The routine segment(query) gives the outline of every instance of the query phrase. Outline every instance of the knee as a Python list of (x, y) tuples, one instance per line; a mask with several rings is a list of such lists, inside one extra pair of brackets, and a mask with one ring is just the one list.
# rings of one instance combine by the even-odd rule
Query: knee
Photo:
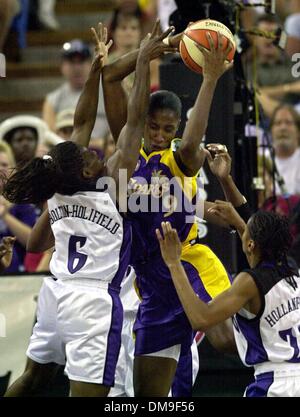
[(38, 364), (36, 363), (31, 363), (26, 369), (23, 375), (23, 383), (28, 387), (29, 387), (32, 392), (34, 392), (49, 385), (51, 383), (57, 372), (57, 367), (49, 367), (49, 365)]

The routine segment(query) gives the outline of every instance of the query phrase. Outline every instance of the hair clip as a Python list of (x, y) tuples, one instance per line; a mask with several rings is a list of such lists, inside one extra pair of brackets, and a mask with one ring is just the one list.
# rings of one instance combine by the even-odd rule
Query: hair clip
[(51, 160), (52, 162), (53, 158), (49, 155), (47, 154), (43, 156), (42, 159), (45, 160)]

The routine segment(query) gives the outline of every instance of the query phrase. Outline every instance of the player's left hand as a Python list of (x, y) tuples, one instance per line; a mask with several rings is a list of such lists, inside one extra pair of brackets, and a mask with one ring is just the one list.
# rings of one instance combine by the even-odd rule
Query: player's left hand
[(213, 205), (207, 210), (211, 213), (214, 214), (219, 217), (224, 221), (228, 223), (231, 226), (236, 228), (236, 230), (241, 231), (246, 227), (246, 225), (233, 206), (230, 202), (220, 200), (216, 200)]
[(95, 51), (94, 62), (96, 62), (100, 64), (100, 68), (102, 68), (106, 65), (107, 61), (108, 55), (109, 50), (113, 43), (113, 39), (108, 42), (108, 35), (107, 28), (100, 22), (98, 25), (97, 31), (96, 29), (92, 27), (91, 30), (93, 34), (95, 43)]
[(223, 51), (223, 39), (220, 33), (221, 32), (217, 32), (218, 40), (218, 44), (216, 48), (210, 32), (206, 32), (207, 39), (210, 46), (210, 51), (195, 42), (195, 46), (201, 51), (204, 57), (204, 62), (202, 74), (204, 79), (209, 80), (217, 81), (221, 76), (226, 71), (233, 67), (233, 61), (229, 63), (225, 61), (227, 57), (233, 46), (231, 42), (228, 42), (227, 48)]
[(161, 253), (164, 260), (167, 266), (169, 267), (179, 262), (180, 260), (182, 246), (177, 233), (176, 229), (172, 228), (171, 224), (168, 222), (161, 222), (162, 231), (162, 235), (159, 229), (156, 229), (156, 233), (160, 246)]
[(212, 143), (207, 145), (205, 151), (210, 169), (213, 174), (220, 179), (226, 179), (230, 175), (231, 169), (231, 158), (229, 154), (225, 145)]

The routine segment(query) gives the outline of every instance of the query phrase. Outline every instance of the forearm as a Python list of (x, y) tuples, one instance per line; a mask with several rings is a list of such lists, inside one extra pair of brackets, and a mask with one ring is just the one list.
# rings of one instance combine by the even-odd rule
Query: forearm
[(16, 236), (17, 240), (22, 246), (26, 247), (27, 239), (29, 238), (32, 228), (22, 222), (9, 213), (6, 213), (3, 217), (3, 219), (5, 223), (10, 230), (12, 235)]
[(125, 125), (127, 120), (127, 105), (128, 99), (127, 94), (122, 84), (123, 79), (128, 75), (135, 70), (139, 50), (137, 50), (127, 54), (108, 65), (103, 68), (102, 77), (102, 81), (104, 96), (105, 109), (109, 127), (116, 143), (118, 139), (121, 131)]
[(148, 109), (150, 86), (150, 61), (147, 57), (141, 56), (137, 62), (135, 78), (133, 88), (129, 98), (128, 104), (128, 108), (127, 123), (133, 126), (139, 125), (144, 126), (145, 122), (146, 114)]
[[(76, 107), (74, 118), (74, 123), (75, 141), (83, 146), (88, 146), (91, 134), (95, 124), (97, 113), (98, 104), (99, 96), (99, 88), (101, 69), (99, 63), (95, 60), (92, 65), (90, 73), (80, 97)], [(76, 135), (76, 133), (84, 128), (84, 135)]]
[(122, 154), (123, 163), (126, 166), (127, 170), (131, 172), (136, 165), (141, 144), (141, 140), (143, 135), (146, 115), (148, 107), (150, 84), (150, 78), (149, 59), (142, 56), (137, 63), (134, 85), (129, 98), (127, 121), (125, 126), (122, 130), (119, 137), (117, 148)]
[(110, 82), (106, 81), (104, 75), (102, 78), (102, 82), (104, 97), (105, 111), (110, 130), (114, 139), (115, 143), (117, 143), (121, 130), (125, 126), (127, 118), (127, 109), (128, 97), (121, 80)]
[(208, 306), (202, 301), (197, 296), (189, 282), (184, 269), (180, 261), (177, 262), (177, 263), (169, 267), (169, 268), (178, 296), (191, 325), (194, 330), (206, 330), (206, 324), (204, 318), (208, 312)]
[(231, 203), (234, 207), (238, 207), (245, 203), (246, 202), (245, 197), (241, 194), (233, 180), (231, 175), (229, 175), (225, 178), (218, 178), (218, 180), (221, 186), (227, 201), (231, 202)]
[(34, 226), (27, 242), (27, 252), (38, 253), (43, 252), (54, 246), (54, 238), (50, 224), (50, 219), (48, 209), (46, 209), (42, 214)]
[(300, 81), (295, 81), (297, 82), (293, 82), (280, 85), (276, 86), (268, 87), (263, 88), (263, 91), (271, 98), (275, 99), (279, 99), (286, 95), (287, 94), (299, 94), (300, 92)]
[(183, 147), (193, 153), (198, 151), (200, 144), (205, 133), (207, 128), (208, 121), (211, 105), (213, 99), (214, 93), (216, 87), (217, 81), (208, 80), (204, 79), (201, 88), (197, 97), (195, 105), (192, 111), (189, 119), (187, 123), (183, 134), (181, 147)]
[(138, 49), (131, 52), (121, 57), (114, 61), (110, 64), (106, 65), (103, 69), (103, 83), (111, 83), (124, 80), (123, 79), (135, 70), (139, 51)]
[(49, 270), (49, 264), (53, 253), (53, 249), (50, 249), (45, 252), (44, 253), (42, 258), (39, 263), (35, 272), (48, 272)]

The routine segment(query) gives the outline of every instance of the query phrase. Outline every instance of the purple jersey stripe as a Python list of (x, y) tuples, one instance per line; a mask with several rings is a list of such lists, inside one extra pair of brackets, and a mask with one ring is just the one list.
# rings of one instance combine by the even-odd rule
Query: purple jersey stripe
[(118, 291), (113, 288), (109, 287), (108, 292), (112, 298), (111, 325), (107, 341), (107, 354), (105, 360), (105, 365), (103, 379), (103, 385), (108, 386), (113, 386), (114, 384), (115, 372), (120, 349), (121, 345), (121, 335), (123, 319), (123, 308), (120, 299)]
[(111, 282), (110, 286), (117, 289), (120, 289), (121, 283), (126, 273), (129, 264), (131, 252), (131, 244), (132, 238), (131, 225), (127, 220), (123, 219), (123, 240), (119, 256), (119, 268)]
[(245, 393), (245, 397), (267, 397), (268, 391), (270, 387), (274, 381), (274, 373), (272, 372), (267, 372), (256, 376), (255, 378), (255, 382), (254, 382), (247, 387)]
[(244, 318), (240, 315), (236, 313), (235, 318), (238, 325), (238, 329), (244, 336), (247, 341), (247, 350), (245, 358), (245, 363), (248, 365), (253, 365), (259, 363), (268, 361), (268, 355), (263, 345), (260, 332), (260, 320), (252, 320), (250, 321)]
[(176, 371), (172, 386), (172, 397), (192, 397), (193, 381), (193, 364), (191, 347), (190, 345), (186, 352), (182, 348), (180, 355), (176, 370)]

